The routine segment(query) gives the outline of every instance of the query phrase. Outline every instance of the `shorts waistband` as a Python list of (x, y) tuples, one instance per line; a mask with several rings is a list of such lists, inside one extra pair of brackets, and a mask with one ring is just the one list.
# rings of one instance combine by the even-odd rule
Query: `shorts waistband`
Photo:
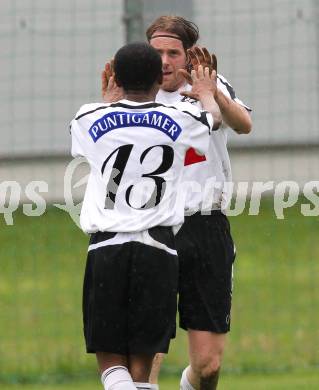
[(221, 205), (216, 203), (215, 203), (210, 206), (212, 207), (208, 207), (203, 210), (202, 204), (199, 204), (198, 207), (192, 208), (186, 208), (184, 212), (185, 216), (189, 216), (197, 214), (208, 215), (210, 215), (216, 211), (219, 212), (221, 212)]
[(111, 245), (119, 245), (131, 242), (138, 242), (158, 248), (164, 250), (173, 255), (177, 255), (172, 227), (162, 226), (156, 226), (147, 230), (136, 232), (129, 232), (125, 233), (121, 232), (118, 233), (114, 232), (97, 232), (91, 234), (89, 246), (88, 251), (94, 250), (103, 247)]
[(215, 210), (199, 211), (198, 211), (192, 214), (186, 215), (188, 214), (185, 214), (185, 218), (186, 218), (194, 216), (225, 216), (225, 215), (219, 208), (218, 210), (214, 209)]

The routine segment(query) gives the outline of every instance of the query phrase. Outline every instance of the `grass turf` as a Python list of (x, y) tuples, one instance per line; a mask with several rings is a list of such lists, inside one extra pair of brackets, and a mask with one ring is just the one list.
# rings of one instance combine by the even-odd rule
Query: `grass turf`
[[(222, 375), (220, 381), (218, 388), (220, 390), (279, 390), (318, 390), (319, 376), (318, 371), (297, 372), (290, 374), (278, 374), (274, 373), (265, 375), (259, 374), (227, 375)], [(94, 380), (77, 382), (53, 384), (49, 385), (38, 384), (24, 385), (19, 384), (13, 385), (2, 385), (1, 390), (93, 390), (97, 390), (102, 388), (98, 378)], [(177, 390), (179, 387), (179, 378), (176, 376), (164, 376), (160, 381), (160, 390)]]
[[(96, 368), (94, 358), (85, 354), (82, 336), (81, 311), (81, 292), (87, 242), (87, 238), (73, 223), (67, 214), (51, 207), (42, 217), (25, 217), (20, 210), (14, 214), (14, 226), (6, 226), (2, 220), (0, 235), (1, 246), (0, 301), (0, 382), (5, 383), (27, 383), (44, 382), (59, 382), (77, 377), (79, 373), (94, 373)], [(319, 328), (318, 324), (319, 294), (317, 284), (319, 249), (317, 242), (319, 223), (318, 218), (301, 216), (299, 204), (288, 211), (284, 220), (277, 220), (272, 209), (272, 204), (269, 200), (262, 203), (261, 213), (257, 216), (242, 215), (230, 218), (238, 254), (235, 264), (235, 277), (233, 311), (233, 324), (225, 356), (224, 369), (226, 373), (263, 373), (265, 380), (271, 375), (287, 374), (287, 378), (291, 377), (293, 370), (319, 366)], [(178, 332), (177, 338), (173, 343), (163, 368), (163, 374), (178, 374), (187, 363), (185, 332)], [(225, 375), (225, 387), (230, 377), (229, 387), (235, 378), (237, 390), (242, 377)], [(251, 383), (261, 377), (247, 376)], [(253, 387), (262, 389), (271, 387)]]

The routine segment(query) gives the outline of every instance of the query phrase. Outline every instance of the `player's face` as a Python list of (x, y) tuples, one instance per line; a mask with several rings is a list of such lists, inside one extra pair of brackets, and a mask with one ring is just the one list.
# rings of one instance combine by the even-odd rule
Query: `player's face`
[(186, 54), (182, 42), (178, 39), (167, 37), (156, 37), (156, 35), (160, 35), (164, 34), (174, 35), (166, 32), (157, 31), (153, 36), (150, 42), (151, 46), (152, 46), (158, 51), (161, 56), (163, 65), (163, 82), (160, 89), (171, 92), (175, 91), (185, 83), (185, 79), (178, 73), (178, 69), (186, 69)]

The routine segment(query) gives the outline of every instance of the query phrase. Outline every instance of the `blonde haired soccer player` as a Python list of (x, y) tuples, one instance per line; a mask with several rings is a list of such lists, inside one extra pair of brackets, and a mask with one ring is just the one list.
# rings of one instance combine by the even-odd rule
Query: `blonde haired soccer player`
[[(188, 191), (185, 208), (185, 222), (175, 238), (179, 257), (179, 306), (180, 326), (188, 332), (190, 365), (184, 370), (181, 380), (181, 390), (206, 389), (216, 390), (227, 333), (230, 329), (230, 320), (232, 285), (232, 268), (235, 255), (235, 247), (231, 236), (229, 223), (225, 213), (232, 194), (227, 184), (232, 181), (230, 160), (227, 148), (227, 135), (230, 126), (237, 134), (246, 134), (251, 131), (252, 123), (250, 115), (250, 108), (237, 98), (233, 88), (223, 76), (218, 74), (215, 98), (223, 117), (223, 128), (212, 134), (209, 143), (209, 151), (204, 156), (199, 154), (191, 147), (186, 154), (183, 181), (197, 183), (202, 191)], [(149, 42), (161, 56), (163, 64), (163, 81), (155, 101), (167, 104), (175, 104), (185, 100), (196, 106), (201, 107), (198, 97), (191, 90), (190, 68), (197, 69), (200, 64), (207, 66), (212, 70), (217, 71), (217, 58), (204, 49), (194, 46), (199, 38), (199, 31), (195, 24), (181, 17), (175, 16), (161, 16), (150, 25), (146, 33)], [(121, 94), (120, 90), (111, 92), (111, 88), (107, 89), (110, 70), (108, 63), (102, 75), (102, 93), (105, 99), (116, 99)], [(155, 383), (162, 357), (158, 354), (154, 360), (153, 372), (150, 380)]]

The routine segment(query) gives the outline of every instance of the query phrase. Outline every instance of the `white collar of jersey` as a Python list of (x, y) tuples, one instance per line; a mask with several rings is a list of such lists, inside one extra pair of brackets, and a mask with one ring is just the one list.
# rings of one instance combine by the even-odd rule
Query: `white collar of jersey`
[(183, 91), (188, 90), (192, 89), (191, 88), (191, 85), (186, 82), (176, 90), (174, 91), (166, 91), (162, 89), (158, 90), (161, 92), (165, 94), (178, 94)]
[(170, 92), (162, 89), (160, 89), (157, 96), (157, 100), (161, 101), (161, 97), (162, 97), (166, 100), (172, 104), (173, 103), (179, 100), (180, 100), (180, 93), (183, 91), (190, 91), (192, 87), (191, 86), (191, 85), (186, 82), (184, 84), (175, 91)]
[(179, 93), (186, 90), (187, 91), (191, 90), (192, 86), (188, 83), (186, 81), (178, 90)]
[(132, 106), (136, 106), (148, 104), (154, 103), (154, 101), (137, 102), (135, 101), (124, 99), (121, 100), (117, 102), (119, 103), (126, 104)]

